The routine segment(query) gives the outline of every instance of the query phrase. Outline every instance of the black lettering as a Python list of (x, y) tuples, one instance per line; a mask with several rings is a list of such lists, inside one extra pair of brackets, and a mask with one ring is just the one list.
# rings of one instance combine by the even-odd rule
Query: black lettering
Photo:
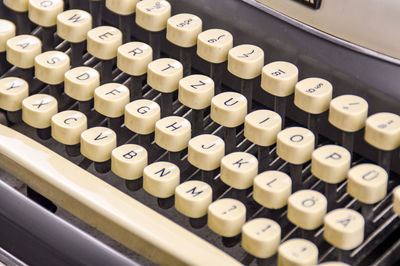
[(181, 125), (177, 127), (174, 125), (178, 123), (179, 122), (174, 122), (174, 123), (166, 127), (167, 128), (174, 128), (170, 131), (174, 131), (182, 127), (182, 125)]
[(198, 89), (196, 88), (202, 86), (206, 85), (206, 83), (202, 81), (199, 81), (200, 84), (196, 84), (190, 85), (193, 89)]
[(48, 7), (53, 5), (53, 2), (51, 1), (43, 1), (39, 4), (44, 7)]
[(307, 208), (314, 206), (316, 203), (316, 201), (318, 200), (313, 197), (306, 199), (302, 201), (302, 205)]
[(28, 42), (24, 43), (20, 43), (15, 45), (22, 47), (20, 48), (24, 49), (30, 45), (30, 43)]
[(147, 106), (143, 106), (137, 109), (137, 111), (138, 113), (143, 114), (144, 114), (150, 111), (151, 109), (151, 108)]
[(294, 135), (289, 139), (293, 142), (300, 142), (305, 138), (301, 135), (297, 134), (298, 135)]
[(267, 118), (260, 122), (258, 123), (261, 124), (269, 120), (270, 118), (268, 116)]
[(167, 64), (169, 65), (165, 68), (160, 71), (165, 71), (171, 68), (176, 68), (170, 64)]
[(117, 95), (118, 92), (118, 94), (121, 93), (118, 89), (114, 89), (110, 91), (105, 94), (106, 95), (112, 94), (113, 95)]
[(271, 73), (272, 76), (278, 76), (282, 74), (283, 74), (287, 73), (283, 71), (284, 70), (279, 69), (276, 71)]
[(232, 106), (238, 103), (240, 101), (236, 101), (232, 103), (228, 104), (229, 102), (233, 100), (233, 98), (230, 98), (230, 99), (224, 102), (224, 105), (228, 106)]
[(86, 72), (76, 77), (76, 79), (81, 80), (86, 80), (90, 78), (90, 77), (89, 73)]
[(104, 139), (108, 137), (107, 135), (102, 136), (103, 134), (103, 133), (102, 131), (99, 135), (94, 138), (94, 140), (100, 140)]
[(156, 176), (159, 172), (160, 173), (160, 177), (163, 177), (169, 174), (171, 171), (169, 171), (165, 173), (166, 168), (164, 168), (154, 173)]
[(132, 53), (133, 56), (136, 56), (138, 54), (142, 54), (143, 52), (143, 50), (139, 48), (136, 48), (132, 50), (127, 53)]
[(68, 19), (69, 20), (74, 22), (72, 23), (75, 23), (83, 20), (79, 14), (74, 14), (73, 16)]
[(216, 38), (214, 38), (207, 40), (207, 42), (212, 43), (216, 42), (225, 36), (224, 34), (222, 35), (221, 35)]
[(275, 182), (277, 179), (278, 178), (274, 178), (274, 179), (267, 183), (267, 186), (271, 187), (271, 184)]
[(114, 34), (111, 33), (111, 32), (107, 32), (98, 36), (99, 39), (103, 40), (110, 37), (114, 35)]
[(325, 159), (329, 159), (338, 160), (342, 158), (343, 157), (339, 154), (335, 152), (333, 153), (325, 158)]
[(70, 125), (68, 124), (72, 123), (68, 121), (72, 120), (77, 121), (78, 119), (74, 117), (70, 117), (64, 120), (64, 124)]
[(6, 89), (7, 90), (13, 89), (17, 88), (21, 86), (21, 84), (17, 84), (17, 86), (15, 82), (12, 82), (11, 86)]
[(365, 174), (362, 176), (362, 180), (363, 179), (367, 181), (370, 181), (378, 177), (379, 175), (379, 174), (376, 170), (373, 170), (369, 171)]
[(60, 61), (62, 60), (58, 57), (53, 57), (46, 61), (48, 64), (55, 64)]
[(244, 54), (237, 57), (241, 58), (247, 58), (252, 54), (255, 52), (254, 48), (252, 51), (248, 53), (244, 53)]
[(213, 143), (213, 144), (207, 147), (203, 144), (202, 146), (201, 144), (201, 148), (205, 149), (209, 149), (215, 146), (216, 144), (217, 143)]
[(42, 99), (39, 104), (32, 104), (32, 106), (37, 106), (37, 108), (38, 110), (41, 106), (46, 105), (51, 101), (47, 102), (46, 103), (44, 99)]
[(194, 187), (191, 189), (185, 192), (187, 193), (191, 193), (193, 196), (194, 197), (198, 196), (199, 194), (203, 193), (203, 190), (199, 191), (196, 191), (197, 187), (196, 185), (195, 187)]
[(349, 215), (348, 217), (342, 220), (337, 220), (336, 222), (341, 224), (344, 226), (342, 227), (347, 227), (347, 225), (351, 222), (352, 218), (353, 217)]
[(137, 153), (133, 150), (132, 150), (127, 153), (123, 155), (122, 156), (127, 159), (131, 159), (135, 157), (136, 155), (137, 157)]

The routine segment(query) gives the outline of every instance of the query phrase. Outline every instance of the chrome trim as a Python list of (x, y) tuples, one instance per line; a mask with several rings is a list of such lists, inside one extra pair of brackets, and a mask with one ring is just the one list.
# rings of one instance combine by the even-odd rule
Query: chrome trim
[(381, 60), (389, 62), (400, 66), (400, 59), (395, 58), (375, 51), (355, 44), (326, 33), (290, 17), (260, 3), (255, 0), (242, 0), (242, 1), (259, 9), (273, 16), (286, 22), (307, 32), (334, 43), (363, 54), (377, 58)]

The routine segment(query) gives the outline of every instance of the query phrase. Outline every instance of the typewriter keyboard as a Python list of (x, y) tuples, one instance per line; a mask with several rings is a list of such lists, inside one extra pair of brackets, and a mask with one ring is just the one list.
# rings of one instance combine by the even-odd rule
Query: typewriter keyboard
[[(235, 43), (235, 36), (219, 24), (206, 29), (200, 16), (174, 12), (174, 1), (138, 0), (73, 1), (49, 0), (4, 0), (0, 6), (6, 15), (0, 22), (0, 115), (0, 167), (26, 184), (46, 208), (57, 213), (62, 208), (136, 253), (128, 252), (127, 256), (142, 263), (204, 265), (370, 265), (387, 264), (398, 246), (400, 205), (399, 171), (392, 167), (399, 163), (400, 115), (391, 112), (369, 113), (369, 102), (357, 95), (347, 94), (337, 95), (333, 83), (316, 75), (300, 79), (301, 68), (293, 62), (271, 61), (263, 49), (255, 45)], [(378, 155), (375, 162), (358, 153), (357, 143), (371, 146)], [(340, 135), (337, 142), (321, 132), (321, 120), (328, 120), (330, 129)], [(289, 106), (308, 117), (304, 124), (287, 115)], [(260, 95), (274, 100), (268, 105)]]

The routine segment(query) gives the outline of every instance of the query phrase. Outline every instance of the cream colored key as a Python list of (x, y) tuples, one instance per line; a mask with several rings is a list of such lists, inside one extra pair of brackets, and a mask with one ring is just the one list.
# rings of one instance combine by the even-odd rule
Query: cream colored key
[(12, 10), (18, 12), (24, 12), (28, 11), (29, 1), (30, 0), (3, 0), (4, 5), (6, 6)]
[(392, 113), (383, 112), (381, 113), (377, 113), (368, 117), (366, 121), (365, 128), (365, 135), (364, 137), (367, 142), (373, 146), (381, 150), (390, 151), (395, 149), (400, 146), (400, 116)]
[(400, 216), (400, 186), (397, 186), (393, 191), (393, 210), (396, 214)]
[(278, 266), (312, 266), (317, 264), (318, 260), (318, 249), (316, 245), (312, 242), (305, 239), (295, 238), (286, 241), (279, 246), (278, 251)]
[(286, 161), (295, 164), (303, 164), (311, 159), (311, 155), (314, 149), (314, 144), (315, 138), (313, 133), (309, 130), (305, 128), (299, 127), (290, 127), (292, 128), (287, 128), (279, 132), (277, 136), (277, 155)]
[(245, 116), (244, 136), (250, 141), (260, 146), (270, 146), (276, 143), (277, 135), (281, 129), (282, 125), (282, 120), (280, 116), (275, 112), (268, 110), (257, 110)]
[(191, 109), (200, 110), (210, 106), (212, 97), (214, 96), (214, 81), (210, 78), (203, 75), (196, 74), (192, 75), (182, 78), (179, 82), (179, 89), (178, 98), (180, 102)]
[(319, 78), (308, 78), (301, 81), (296, 84), (295, 89), (294, 104), (299, 108), (308, 113), (315, 114), (321, 114), (329, 109), (329, 104), (332, 98), (333, 87), (329, 82), (323, 79)]
[(229, 72), (238, 77), (244, 79), (252, 79), (260, 75), (262, 68), (264, 64), (264, 53), (262, 49), (254, 45), (247, 44), (243, 44), (235, 47), (229, 50), (228, 57), (228, 65), (227, 67)]
[(199, 169), (209, 171), (217, 169), (220, 166), (221, 160), (225, 153), (225, 144), (223, 140), (219, 137), (215, 135), (208, 134), (204, 134), (193, 138), (189, 141), (188, 146), (188, 161), (193, 165)]
[(78, 43), (82, 42), (86, 40), (88, 31), (92, 29), (92, 18), (91, 14), (83, 10), (71, 9), (58, 14), (57, 19), (57, 35), (63, 39), (69, 42), (74, 43)]
[(28, 16), (31, 21), (40, 26), (46, 27), (50, 27), (56, 25), (57, 21), (57, 15), (63, 11), (64, 7), (64, 0), (29, 0)]
[(39, 38), (32, 35), (19, 35), (9, 39), (6, 43), (6, 57), (8, 62), (13, 65), (17, 67), (25, 69), (32, 68), (34, 65), (34, 61), (35, 57), (41, 53), (42, 48), (42, 44)]
[(112, 151), (116, 146), (117, 141), (117, 137), (114, 131), (108, 128), (104, 127), (94, 127), (86, 130), (81, 134), (81, 151), (82, 155), (91, 160), (95, 162), (104, 162), (110, 159)]
[(170, 58), (162, 58), (154, 61), (148, 64), (147, 72), (148, 72), (147, 78), (147, 82), (149, 86), (160, 92), (169, 93), (174, 91), (178, 89), (179, 80), (183, 78), (183, 68), (182, 64), (178, 61)]
[(43, 82), (51, 85), (55, 85), (59, 84), (63, 82), (65, 73), (70, 69), (70, 58), (66, 53), (58, 51), (49, 51), (38, 55), (35, 58), (35, 75), (39, 80)]
[(136, 4), (140, 1), (138, 0), (106, 0), (105, 2), (107, 8), (114, 13), (121, 15), (129, 15), (134, 13), (135, 12)]
[(224, 198), (213, 202), (208, 207), (208, 227), (216, 233), (222, 236), (227, 237), (232, 237), (240, 234), (242, 225), (246, 222), (246, 208), (244, 204), (237, 200), (229, 198)]
[(111, 157), (111, 169), (113, 173), (122, 178), (128, 180), (134, 180), (139, 178), (143, 176), (143, 171), (147, 165), (148, 161), (148, 154), (146, 149), (139, 145), (133, 144), (124, 144), (112, 150)]
[(125, 86), (121, 84), (117, 83), (107, 83), (95, 89), (94, 94), (94, 107), (96, 111), (108, 117), (114, 118), (121, 117), (124, 113), (125, 107), (129, 102), (129, 89)]
[(298, 80), (298, 69), (295, 65), (288, 62), (279, 61), (266, 64), (262, 69), (261, 85), (262, 89), (275, 96), (281, 97), (285, 97), (293, 94), (295, 86)]
[(51, 121), (51, 134), (54, 139), (63, 144), (68, 145), (74, 145), (80, 143), (80, 139), (81, 133), (87, 129), (87, 119), (86, 115), (78, 111), (72, 110), (68, 110), (56, 114), (52, 116)]
[(87, 101), (91, 100), (94, 96), (94, 91), (100, 84), (100, 74), (96, 69), (89, 67), (84, 66), (80, 66), (72, 69), (66, 72), (64, 76), (64, 90), (67, 95), (72, 98), (79, 101)]
[(22, 102), (29, 94), (29, 87), (28, 83), (24, 80), (20, 78), (16, 77), (7, 77), (0, 80), (0, 108), (7, 111), (11, 111), (11, 112), (20, 110), (22, 107)]
[(197, 41), (197, 36), (202, 30), (202, 20), (198, 17), (192, 14), (183, 13), (179, 14), (173, 16), (168, 19), (167, 24), (166, 36), (167, 40), (174, 44), (178, 46), (187, 48), (196, 45)]
[(368, 103), (362, 98), (358, 96), (352, 95), (343, 95), (333, 99), (330, 103), (329, 113), (329, 117), (328, 119), (330, 123), (341, 130), (348, 132), (354, 132), (359, 130), (363, 128), (367, 117), (368, 111)]
[(210, 115), (213, 121), (223, 126), (231, 128), (236, 127), (243, 124), (245, 117), (247, 113), (247, 99), (241, 94), (234, 92), (225, 92), (217, 95), (212, 98), (211, 105), (211, 113)]
[(268, 258), (272, 256), (276, 253), (281, 240), (281, 229), (279, 224), (274, 221), (270, 219), (262, 218), (257, 218), (245, 223), (242, 227), (242, 240), (241, 244), (244, 250), (245, 250), (252, 255), (258, 258)]
[(182, 117), (176, 116), (170, 116), (164, 118), (157, 121), (155, 125), (155, 141), (157, 145), (168, 151), (177, 152), (182, 150), (186, 148), (191, 137), (191, 126), (190, 122), (186, 119)]
[(347, 171), (349, 170), (351, 162), (351, 156), (348, 150), (340, 146), (336, 145), (324, 145), (317, 149), (312, 153), (312, 158), (311, 171), (313, 175), (325, 182), (334, 184), (342, 182), (347, 176)]
[(175, 188), (179, 185), (180, 181), (180, 171), (178, 167), (174, 164), (169, 162), (156, 162), (151, 164), (144, 168), (143, 175), (143, 187), (145, 191), (154, 196), (160, 198), (167, 198), (173, 196), (175, 192)]
[(310, 230), (318, 229), (317, 228), (322, 225), (324, 216), (327, 210), (327, 201), (324, 195), (317, 191), (313, 190), (300, 190), (291, 195), (288, 199), (288, 211), (287, 216), (290, 221), (297, 226), (303, 229)]
[(208, 208), (212, 201), (212, 189), (210, 185), (204, 182), (195, 180), (191, 180), (183, 183), (177, 186), (175, 190), (175, 207), (179, 212), (188, 217), (193, 218), (199, 218), (204, 216), (207, 214)]
[(373, 164), (360, 164), (353, 167), (347, 172), (348, 178), (347, 190), (350, 195), (358, 200), (363, 203), (369, 204), (373, 204), (378, 202), (386, 196), (388, 183), (388, 175), (386, 171), (381, 167), (377, 165)]
[(288, 198), (291, 194), (292, 190), (292, 181), (290, 177), (285, 173), (280, 171), (274, 171), (266, 171), (256, 176), (254, 180), (253, 196), (254, 200), (263, 206), (270, 209), (278, 209), (282, 208), (287, 205)]
[(129, 129), (136, 133), (146, 135), (154, 132), (156, 123), (160, 118), (160, 106), (155, 102), (150, 100), (144, 99), (139, 99), (141, 100), (136, 100), (130, 103), (125, 106), (125, 126)]
[(104, 60), (109, 60), (117, 56), (117, 51), (118, 47), (122, 44), (122, 32), (118, 29), (114, 27), (108, 26), (99, 26), (88, 31), (87, 36), (87, 51), (92, 55), (97, 58)]
[(49, 95), (45, 94), (36, 94), (25, 98), (22, 102), (22, 120), (29, 125), (35, 128), (41, 129), (46, 128), (51, 126), (51, 120), (52, 116), (58, 112), (58, 107), (57, 100), (53, 97)]
[(16, 28), (14, 23), (8, 20), (2, 19), (0, 19), (0, 52), (2, 52), (6, 51), (6, 44), (7, 40), (15, 36), (16, 32)]
[(228, 185), (234, 188), (239, 189), (247, 189), (253, 185), (253, 181), (258, 172), (258, 161), (256, 157), (249, 153), (241, 152), (235, 152), (229, 154), (225, 156), (221, 159), (221, 168), (220, 177), (223, 182)]
[[(156, 264), (168, 263), (172, 265), (191, 265), (195, 264), (208, 265), (214, 264), (232, 266), (240, 263), (208, 242), (192, 233), (155, 211), (85, 170), (30, 138), (8, 127), (0, 125), (0, 167), (19, 179), (24, 183), (71, 213), (75, 216), (131, 249), (151, 260)], [(64, 193), (56, 193), (61, 190)]]
[(203, 59), (211, 63), (221, 63), (226, 61), (228, 57), (228, 52), (233, 46), (233, 36), (227, 31), (220, 29), (209, 29), (199, 34), (197, 38), (197, 55)]
[(130, 75), (134, 76), (138, 76), (142, 75), (146, 73), (148, 64), (152, 61), (153, 57), (153, 51), (151, 47), (147, 44), (140, 42), (129, 42), (118, 47), (117, 58), (117, 67), (124, 72)]
[(335, 247), (344, 250), (351, 250), (357, 247), (363, 242), (364, 238), (364, 219), (362, 215), (355, 211), (351, 209), (335, 209), (327, 214), (324, 218), (324, 231), (323, 235), (326, 241)]
[(168, 18), (171, 16), (171, 4), (167, 1), (161, 0), (144, 0), (137, 3), (136, 8), (136, 17), (135, 21), (139, 26), (148, 31), (157, 32), (161, 31), (166, 28)]

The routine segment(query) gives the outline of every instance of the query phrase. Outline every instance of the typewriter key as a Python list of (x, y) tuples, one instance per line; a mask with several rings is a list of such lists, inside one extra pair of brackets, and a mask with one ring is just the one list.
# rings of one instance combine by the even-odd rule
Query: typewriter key
[(15, 24), (10, 21), (2, 19), (0, 19), (0, 75), (3, 75), (10, 67), (6, 60), (6, 44), (7, 40), (15, 36), (16, 30)]
[(22, 121), (22, 101), (29, 96), (29, 87), (28, 83), (24, 80), (20, 78), (14, 77), (8, 77), (6, 78), (0, 79), (0, 108), (6, 111), (8, 120), (13, 123), (17, 123)]
[(3, 0), (4, 5), (14, 12), (14, 13), (16, 17), (17, 33), (18, 35), (23, 34), (29, 34), (31, 31), (31, 23), (28, 17), (28, 14), (29, 0)]
[(139, 1), (140, 0), (106, 0), (105, 5), (109, 10), (118, 15), (118, 26), (121, 30), (123, 34), (123, 43), (125, 43), (130, 42), (131, 38), (131, 29), (132, 25), (131, 21), (132, 21), (134, 16), (136, 5)]
[(277, 266), (292, 266), (296, 265), (299, 266), (303, 266), (316, 265), (318, 261), (318, 249), (316, 245), (311, 241), (299, 238), (296, 238), (285, 241), (278, 247), (278, 261)]

